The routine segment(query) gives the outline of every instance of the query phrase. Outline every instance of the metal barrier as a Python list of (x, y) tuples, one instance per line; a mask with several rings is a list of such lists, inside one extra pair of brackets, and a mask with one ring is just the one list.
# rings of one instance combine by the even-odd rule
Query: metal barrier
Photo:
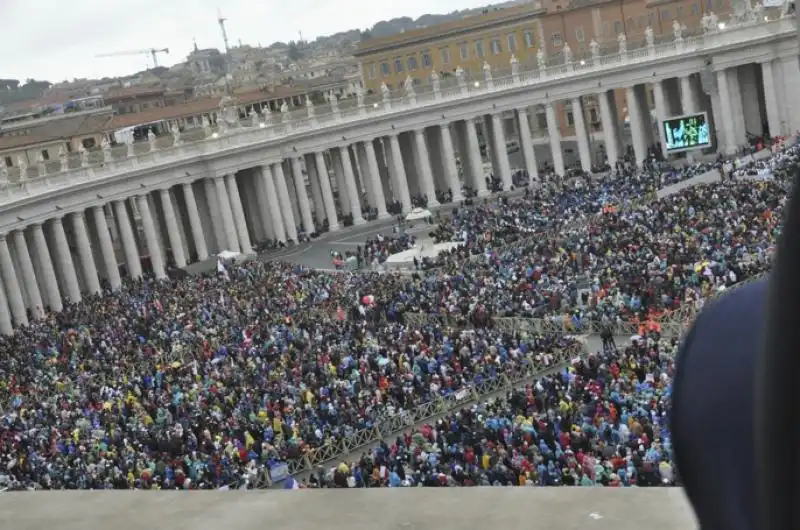
[[(397, 436), (406, 430), (438, 416), (456, 412), (466, 404), (484, 399), (503, 390), (510, 390), (519, 385), (530, 381), (553, 369), (562, 367), (576, 357), (583, 357), (587, 352), (585, 343), (577, 342), (576, 344), (559, 351), (553, 362), (545, 366), (529, 355), (527, 365), (507, 371), (492, 379), (466, 387), (448, 396), (441, 396), (434, 400), (420, 405), (411, 411), (404, 411), (392, 416), (385, 416), (371, 428), (358, 430), (351, 435), (311, 450), (298, 459), (287, 460), (290, 475), (311, 471), (319, 466), (341, 462), (349, 454), (385, 439)], [(268, 487), (269, 481), (261, 481), (257, 487)]]

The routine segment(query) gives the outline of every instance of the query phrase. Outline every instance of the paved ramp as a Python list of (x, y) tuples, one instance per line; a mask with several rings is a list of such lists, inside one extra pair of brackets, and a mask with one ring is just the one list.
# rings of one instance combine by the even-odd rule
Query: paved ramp
[(174, 530), (268, 528), (299, 530), (488, 530), (503, 529), (592, 530), (690, 530), (698, 527), (681, 490), (676, 488), (488, 488), (420, 488), (398, 489), (219, 492), (36, 492), (0, 495), (0, 528), (18, 530), (124, 530), (162, 528)]

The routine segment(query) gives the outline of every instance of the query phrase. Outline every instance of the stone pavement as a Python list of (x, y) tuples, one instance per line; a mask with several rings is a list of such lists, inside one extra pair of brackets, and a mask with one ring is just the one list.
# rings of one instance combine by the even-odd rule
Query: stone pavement
[(299, 530), (444, 530), (454, 528), (461, 530), (516, 529), (567, 530), (690, 530), (698, 527), (681, 488), (487, 488), (436, 488), (222, 492), (149, 492), (81, 491), (13, 493), (0, 495), (0, 528), (18, 530), (133, 530), (163, 527), (172, 530), (267, 528)]

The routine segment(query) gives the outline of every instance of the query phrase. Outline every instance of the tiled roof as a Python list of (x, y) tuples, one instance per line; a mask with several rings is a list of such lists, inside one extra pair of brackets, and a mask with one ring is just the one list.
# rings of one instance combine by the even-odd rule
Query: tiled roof
[(104, 130), (118, 129), (167, 120), (188, 117), (215, 111), (219, 109), (220, 97), (209, 97), (207, 98), (199, 98), (174, 106), (152, 108), (142, 112), (115, 116), (111, 122)]
[(14, 149), (61, 140), (65, 140), (77, 136), (108, 130), (108, 125), (112, 120), (112, 116), (107, 113), (94, 113), (92, 114), (84, 114), (66, 115), (57, 119), (52, 119), (32, 124), (26, 128), (19, 127), (4, 133), (0, 133), (0, 151), (4, 151)]

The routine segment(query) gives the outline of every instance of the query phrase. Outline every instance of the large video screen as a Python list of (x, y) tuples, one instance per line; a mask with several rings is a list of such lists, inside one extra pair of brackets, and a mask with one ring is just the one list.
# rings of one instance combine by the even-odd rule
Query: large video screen
[(711, 135), (706, 113), (699, 113), (690, 115), (674, 117), (662, 121), (662, 126), (665, 140), (667, 153), (672, 153), (706, 148), (711, 146)]

